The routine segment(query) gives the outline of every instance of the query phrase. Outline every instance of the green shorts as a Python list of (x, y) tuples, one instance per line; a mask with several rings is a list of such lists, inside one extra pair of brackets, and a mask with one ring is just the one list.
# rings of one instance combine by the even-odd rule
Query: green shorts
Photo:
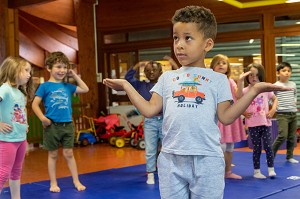
[(72, 122), (68, 122), (66, 123), (53, 123), (45, 128), (44, 130), (43, 145), (46, 150), (51, 151), (57, 150), (61, 144), (63, 148), (73, 148), (74, 144), (74, 136), (75, 138), (74, 131), (74, 126)]

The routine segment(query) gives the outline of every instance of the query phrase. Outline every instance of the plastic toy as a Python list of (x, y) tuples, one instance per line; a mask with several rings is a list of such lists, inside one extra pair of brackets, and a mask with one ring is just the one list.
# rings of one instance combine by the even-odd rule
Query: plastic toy
[(85, 119), (89, 122), (88, 123), (89, 128), (82, 129), (77, 131), (76, 137), (75, 139), (75, 143), (78, 143), (80, 146), (80, 144), (84, 146), (88, 145), (90, 142), (90, 144), (94, 144), (97, 140), (97, 136), (95, 127), (94, 123), (93, 118), (84, 115), (80, 118), (82, 118), (82, 122), (84, 122), (83, 119)]

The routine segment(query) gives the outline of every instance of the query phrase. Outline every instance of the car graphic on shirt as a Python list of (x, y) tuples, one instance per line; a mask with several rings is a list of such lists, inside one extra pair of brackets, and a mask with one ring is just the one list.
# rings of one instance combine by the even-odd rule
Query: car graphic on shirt
[(205, 94), (201, 92), (198, 91), (198, 85), (202, 85), (201, 84), (193, 81), (186, 81), (181, 83), (180, 82), (181, 87), (179, 91), (173, 91), (172, 93), (172, 97), (174, 98), (178, 98), (178, 102), (180, 103), (185, 101), (187, 97), (188, 98), (194, 98), (197, 104), (201, 104), (205, 98)]

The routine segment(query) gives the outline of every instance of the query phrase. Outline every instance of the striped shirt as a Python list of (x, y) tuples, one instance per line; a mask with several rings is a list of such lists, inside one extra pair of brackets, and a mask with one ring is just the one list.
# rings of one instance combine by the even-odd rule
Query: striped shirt
[(297, 112), (297, 88), (295, 83), (291, 81), (285, 82), (285, 83), (278, 81), (273, 84), (284, 87), (292, 88), (295, 90), (287, 91), (278, 91), (274, 92), (278, 99), (278, 103), (277, 112)]

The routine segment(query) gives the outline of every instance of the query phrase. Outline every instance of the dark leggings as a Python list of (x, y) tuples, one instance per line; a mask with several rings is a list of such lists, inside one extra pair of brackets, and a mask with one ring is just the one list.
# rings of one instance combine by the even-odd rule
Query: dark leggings
[(258, 126), (256, 127), (249, 127), (248, 132), (253, 145), (253, 159), (254, 169), (260, 169), (260, 159), (262, 148), (262, 144), (263, 142), (264, 151), (265, 149), (267, 162), (268, 167), (274, 167), (274, 156), (272, 150), (272, 145), (271, 136), (272, 138), (271, 132), (271, 128), (268, 126)]

